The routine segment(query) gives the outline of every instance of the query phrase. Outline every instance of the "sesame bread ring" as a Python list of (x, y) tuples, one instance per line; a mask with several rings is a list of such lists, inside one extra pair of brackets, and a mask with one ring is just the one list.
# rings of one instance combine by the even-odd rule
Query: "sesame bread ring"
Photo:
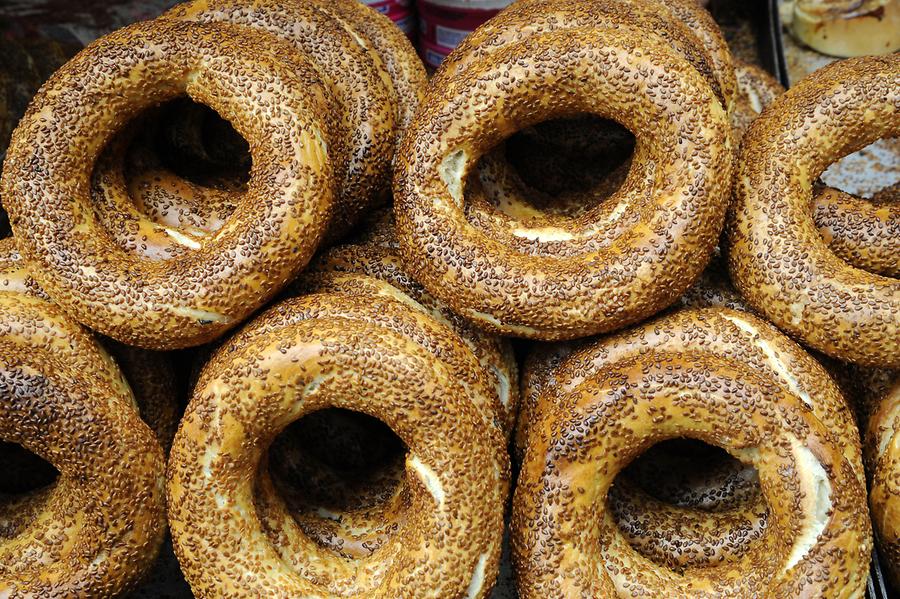
[[(621, 29), (568, 30), (532, 36), (503, 48), (442, 84), (433, 86), (405, 139), (398, 156), (394, 184), (397, 236), (405, 266), (426, 289), (461, 315), (492, 332), (542, 339), (572, 338), (615, 329), (641, 319), (672, 303), (702, 271), (717, 240), (727, 203), (731, 165), (730, 133), (725, 112), (702, 77), (685, 61), (640, 31)], [(587, 112), (618, 120), (638, 137), (629, 179), (609, 202), (641, 205), (640, 219), (612, 239), (590, 221), (565, 229), (482, 229), (467, 221), (464, 193), (466, 179), (480, 157), (514, 131), (548, 119)], [(672, 169), (653, 174), (646, 166), (659, 160), (663, 156)], [(511, 247), (495, 240), (499, 236), (516, 236), (520, 243)], [(548, 101), (537, 104), (535, 93)]]
[[(309, 449), (306, 439), (292, 441), (279, 438), (269, 455), (274, 489), (283, 499), (293, 519), (308, 536), (348, 558), (366, 557), (379, 549), (404, 522), (409, 499), (402, 459), (389, 455), (387, 460), (348, 479), (348, 471), (334, 469)], [(470, 395), (498, 436), (498, 453), (506, 460), (505, 441), (508, 429), (505, 406), (498, 401), (499, 389), (494, 384), (496, 371), (488, 370), (484, 363), (483, 346), (474, 345), (450, 325), (435, 318), (429, 309), (396, 287), (384, 281), (356, 272), (338, 270), (342, 262), (347, 270), (369, 268), (379, 277), (379, 261), (354, 251), (352, 246), (330, 251), (309, 273), (303, 273), (301, 286), (308, 290), (367, 298), (379, 316), (362, 315), (366, 320), (375, 322), (387, 318), (394, 327), (405, 321), (402, 330), (430, 332), (415, 337), (418, 343), (444, 363), (452, 365), (464, 380), (469, 378)], [(330, 441), (322, 441), (327, 454), (352, 459), (352, 452), (341, 446), (342, 437), (332, 435)], [(274, 494), (264, 480), (256, 502), (261, 506), (268, 505), (268, 497)], [(342, 423), (352, 428), (355, 423), (332, 416), (325, 424), (337, 429)], [(302, 423), (306, 436), (311, 433), (305, 418)], [(260, 507), (264, 524), (268, 522), (265, 507)], [(508, 489), (508, 480), (503, 479), (504, 489)], [(390, 272), (390, 264), (384, 264), (385, 271)], [(349, 313), (346, 318), (360, 318)]]
[[(614, 336), (588, 344), (562, 361), (556, 372), (556, 384), (543, 399), (544, 411), (533, 423), (513, 503), (511, 538), (520, 594), (523, 598), (585, 596), (700, 596), (743, 597), (763, 593), (768, 597), (851, 597), (864, 593), (871, 550), (871, 529), (864, 503), (865, 490), (858, 440), (840, 391), (815, 361), (768, 324), (750, 315), (719, 308), (683, 310)], [(641, 556), (625, 539), (605, 507), (608, 490), (622, 468), (658, 441), (682, 437), (694, 438), (722, 447), (738, 459), (756, 468), (770, 514), (765, 533), (741, 556), (712, 567), (688, 568), (678, 574)], [(786, 366), (787, 385), (773, 384), (768, 370)], [(807, 389), (821, 390), (824, 394), (808, 396)]]
[(312, 3), (340, 21), (342, 25), (352, 32), (357, 39), (370, 54), (379, 59), (389, 76), (398, 97), (398, 138), (409, 124), (423, 97), (427, 82), (427, 74), (424, 66), (408, 37), (386, 16), (356, 0), (311, 0)]
[[(360, 247), (346, 246), (328, 252), (301, 276), (297, 286), (316, 293), (331, 293), (366, 299), (377, 315), (363, 314), (365, 320), (375, 322), (383, 320), (403, 331), (423, 331), (417, 335), (406, 334), (444, 363), (453, 367), (469, 390), (470, 397), (495, 430), (499, 455), (506, 461), (505, 441), (511, 431), (515, 410), (500, 398), (512, 395), (509, 378), (501, 379), (498, 375), (506, 365), (498, 365), (496, 347), (510, 352), (508, 347), (484, 334), (474, 338), (442, 318), (441, 312), (428, 308), (402, 289), (383, 280), (395, 273), (396, 266), (376, 252), (370, 254)], [(351, 481), (351, 489), (345, 482), (347, 475), (310, 462), (308, 455), (298, 455), (297, 447), (287, 447), (284, 442), (279, 449), (290, 453), (291, 469), (284, 470), (285, 456), (276, 454), (270, 462), (282, 462), (282, 485), (275, 485), (282, 494), (293, 518), (309, 537), (347, 557), (368, 556), (381, 547), (402, 524), (405, 512), (398, 507), (409, 504), (408, 492), (403, 481), (403, 464), (392, 460), (367, 475), (368, 481)], [(258, 505), (265, 505), (268, 501), (257, 498)], [(504, 479), (504, 498), (509, 481)], [(356, 494), (350, 502), (343, 496)], [(325, 506), (314, 500), (319, 495)], [(360, 318), (349, 313), (346, 318)], [(258, 495), (273, 495), (262, 491)]]
[[(293, 517), (309, 537), (349, 558), (366, 557), (381, 547), (402, 523), (395, 516), (403, 513), (397, 506), (408, 504), (402, 460), (386, 459), (376, 467), (358, 473), (348, 482), (346, 470), (336, 470), (302, 443), (278, 439), (270, 454), (269, 468), (273, 473), (274, 488), (284, 499)], [(322, 292), (393, 298), (451, 330), (478, 360), (490, 387), (472, 396), (487, 399), (481, 406), (506, 438), (512, 433), (518, 400), (518, 373), (514, 355), (508, 342), (478, 330), (431, 296), (404, 273), (393, 243), (392, 222), (388, 211), (372, 228), (373, 239), (365, 244), (336, 247), (318, 257), (288, 290), (289, 294)], [(318, 444), (326, 455), (341, 455), (350, 460), (354, 454), (349, 442), (341, 443), (341, 435), (332, 434)], [(323, 414), (321, 425), (327, 428), (353, 430), (359, 426), (351, 417)], [(435, 354), (444, 358), (460, 351), (459, 345), (446, 347)], [(303, 430), (304, 438), (311, 435), (307, 424)], [(360, 434), (378, 433), (363, 430)]]
[[(621, 2), (546, 0), (525, 0), (516, 3), (471, 34), (439, 69), (438, 76), (462, 70), (476, 58), (485, 56), (502, 45), (538, 32), (566, 28), (597, 26), (612, 21), (643, 29), (650, 35), (662, 37), (707, 78), (719, 98), (732, 114), (733, 122), (747, 112), (738, 107), (740, 100), (736, 76), (741, 76), (741, 69), (734, 65), (727, 45), (718, 27), (708, 13), (689, 2), (629, 2), (625, 12)], [(558, 188), (546, 194), (514, 183), (516, 176), (507, 172), (508, 168), (500, 158), (505, 148), (499, 147), (484, 157), (479, 167), (479, 183), (484, 189), (487, 202), (512, 217), (532, 220), (544, 216), (537, 210), (578, 214), (595, 207), (618, 188), (624, 177), (616, 173), (595, 190), (591, 185), (587, 193), (560, 193)], [(542, 140), (570, 145), (573, 138), (596, 143), (598, 137), (609, 137), (611, 133), (604, 123), (593, 123), (578, 119), (574, 129), (554, 121), (552, 129), (541, 131)], [(586, 158), (584, 151), (591, 147), (582, 146), (570, 153), (562, 153), (559, 167), (564, 168)], [(473, 204), (486, 206), (479, 193), (473, 195)], [(569, 182), (583, 180), (585, 172), (578, 172), (575, 178), (561, 179)], [(547, 165), (543, 164), (532, 171), (542, 175), (547, 172)], [(551, 219), (544, 226), (558, 225)], [(554, 158), (541, 156), (543, 163)], [(494, 219), (509, 220), (495, 214)]]
[(244, 0), (195, 0), (177, 6), (163, 15), (162, 19), (175, 19), (206, 23), (223, 22), (255, 28), (285, 39), (296, 46), (300, 52), (310, 59), (337, 102), (335, 111), (341, 116), (339, 130), (344, 138), (342, 146), (347, 156), (339, 156), (332, 150), (338, 194), (335, 201), (331, 227), (332, 238), (354, 226), (361, 215), (373, 205), (384, 201), (390, 182), (390, 166), (394, 153), (397, 107), (397, 95), (391, 84), (360, 42), (342, 23), (317, 6), (300, 0), (259, 0), (249, 3)]
[[(228, 341), (204, 368), (170, 454), (168, 489), (170, 523), (176, 554), (197, 597), (341, 595), (347, 597), (395, 597), (410, 594), (426, 597), (487, 596), (496, 577), (503, 526), (503, 479), (508, 476), (508, 460), (502, 456), (503, 437), (472, 399), (478, 364), (466, 373), (439, 359), (421, 343), (459, 343), (444, 329), (398, 301), (387, 297), (315, 294), (278, 303)], [(331, 406), (366, 413), (387, 424), (408, 448), (405, 466), (410, 505), (403, 524), (379, 550), (367, 557), (350, 561), (317, 544), (300, 529), (276, 494), (260, 492), (255, 481), (265, 449), (281, 429), (308, 414)], [(409, 326), (413, 321), (426, 324), (432, 331)]]
[(845, 60), (816, 71), (773, 102), (751, 126), (743, 141), (733, 207), (728, 230), (730, 271), (736, 287), (762, 315), (809, 346), (838, 359), (867, 365), (900, 367), (900, 281), (854, 268), (830, 252), (811, 217), (813, 183), (832, 162), (881, 138), (900, 134), (900, 55)]
[[(13, 136), (3, 173), (3, 194), (19, 247), (42, 288), (79, 321), (104, 334), (129, 344), (158, 349), (192, 346), (214, 339), (248, 316), (274, 294), (306, 264), (324, 232), (333, 196), (331, 163), (326, 150), (335, 127), (329, 111), (330, 99), (313, 68), (290, 46), (265, 33), (227, 25), (156, 21), (129, 26), (96, 41), (60, 69), (40, 91)], [(91, 173), (99, 153), (120, 127), (143, 109), (185, 93), (220, 112), (253, 147), (253, 164), (247, 192), (226, 225), (193, 251), (176, 260), (152, 261), (120, 248), (96, 221), (90, 196)], [(280, 99), (274, 104), (264, 101), (273, 93)]]
[(870, 401), (875, 407), (865, 430), (864, 451), (871, 478), (869, 500), (875, 534), (888, 575), (895, 588), (900, 588), (900, 375), (895, 371), (881, 371), (880, 384), (871, 389)]
[(56, 305), (10, 285), (0, 291), (0, 344), (3, 348), (0, 369), (0, 385), (4, 399), (0, 406), (0, 439), (18, 444), (52, 464), (60, 474), (53, 484), (0, 507), (0, 594), (7, 596), (71, 597), (75, 596), (114, 597), (132, 588), (152, 564), (165, 532), (164, 494), (164, 455), (159, 443), (135, 410), (134, 397), (112, 359), (83, 328), (71, 321)]

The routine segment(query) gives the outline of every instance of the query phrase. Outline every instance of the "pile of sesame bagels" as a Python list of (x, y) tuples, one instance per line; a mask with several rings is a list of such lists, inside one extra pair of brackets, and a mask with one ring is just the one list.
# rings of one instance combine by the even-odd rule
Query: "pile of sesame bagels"
[[(710, 13), (697, 0), (518, 0), (464, 39), (430, 79), (404, 33), (358, 0), (187, 0), (152, 21), (137, 23), (96, 40), (54, 72), (32, 99), (8, 143), (0, 189), (12, 230), (0, 250), (0, 597), (292, 597), (481, 599), (603, 597), (862, 597), (875, 545), (889, 578), (900, 588), (900, 190), (897, 181), (866, 197), (825, 183), (828, 166), (882, 138), (900, 136), (900, 55), (864, 56), (833, 63), (786, 89), (760, 67), (735, 59)], [(0, 93), (0, 134), (11, 127), (10, 94)], [(14, 72), (0, 60), (0, 86)]]

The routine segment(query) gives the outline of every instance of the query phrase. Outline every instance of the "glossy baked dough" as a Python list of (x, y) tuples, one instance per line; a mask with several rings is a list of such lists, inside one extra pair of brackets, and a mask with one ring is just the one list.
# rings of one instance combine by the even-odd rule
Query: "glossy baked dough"
[[(333, 198), (333, 171), (327, 151), (335, 130), (331, 98), (313, 68), (289, 44), (251, 29), (225, 25), (154, 21), (129, 26), (96, 41), (56, 72), (35, 98), (11, 141), (3, 174), (3, 196), (20, 250), (43, 289), (81, 323), (125, 343), (161, 349), (196, 345), (216, 338), (258, 309), (306, 265), (324, 232)], [(175, 260), (157, 261), (119, 247), (97, 221), (90, 193), (90, 177), (100, 151), (122, 126), (146, 108), (184, 94), (218, 111), (250, 143), (254, 159), (247, 191), (227, 224), (199, 244), (182, 237), (178, 229), (154, 224), (134, 208), (120, 215), (121, 226), (142, 227), (180, 241), (194, 250)]]
[[(170, 524), (177, 556), (196, 596), (203, 597), (342, 595), (348, 597), (394, 597), (412, 593), (422, 597), (488, 596), (496, 576), (503, 528), (504, 491), (509, 469), (504, 436), (487, 407), (494, 391), (474, 355), (450, 330), (397, 298), (396, 289), (374, 278), (361, 277), (383, 293), (315, 293), (276, 304), (221, 347), (202, 371), (170, 455), (168, 488)], [(402, 523), (375, 553), (350, 560), (305, 534), (259, 467), (268, 445), (288, 424), (329, 406), (366, 413), (386, 423), (408, 448), (404, 464), (408, 502), (390, 504), (403, 511), (393, 519)]]
[(3, 270), (3, 285), (0, 291), (0, 344), (3, 348), (0, 369), (0, 436), (5, 442), (18, 444), (52, 464), (60, 474), (51, 485), (0, 502), (0, 595), (9, 596), (70, 597), (74, 596), (115, 597), (134, 587), (154, 562), (165, 530), (164, 453), (150, 428), (140, 418), (132, 392), (115, 362), (87, 331), (67, 317), (60, 308), (42, 297), (39, 289), (26, 277), (18, 277), (21, 270), (9, 240), (4, 240), (0, 265)]
[(888, 367), (900, 366), (900, 280), (871, 273), (849, 265), (829, 250), (811, 215), (813, 183), (832, 162), (881, 138), (897, 135), (900, 128), (900, 55), (845, 60), (828, 66), (805, 78), (766, 108), (744, 137), (736, 182), (735, 199), (728, 229), (730, 271), (735, 284), (755, 309), (779, 327), (810, 346), (833, 357), (861, 364)]
[[(425, 288), (460, 314), (491, 332), (540, 339), (572, 338), (615, 329), (642, 319), (672, 303), (696, 278), (708, 260), (723, 221), (729, 191), (732, 153), (727, 115), (708, 84), (692, 66), (661, 43), (623, 25), (617, 29), (575, 29), (536, 35), (507, 45), (458, 74), (433, 86), (410, 128), (398, 156), (394, 184), (397, 235), (404, 264)], [(502, 227), (469, 221), (465, 196), (466, 179), (482, 155), (515, 131), (545, 120), (587, 112), (615, 119), (637, 135), (637, 145), (629, 177), (609, 202), (624, 221), (613, 234), (589, 218), (574, 221), (568, 227)], [(666, 169), (652, 167), (663, 159)]]
[[(514, 497), (511, 535), (519, 591), (522, 597), (617, 596), (701, 596), (742, 597), (759, 594), (775, 598), (804, 596), (851, 597), (864, 592), (871, 549), (871, 527), (865, 507), (865, 486), (858, 438), (842, 394), (817, 362), (767, 323), (751, 315), (720, 308), (686, 309), (586, 345), (563, 360), (555, 371), (556, 383), (543, 392), (527, 436), (525, 458)], [(757, 470), (770, 515), (765, 533), (741, 556), (711, 567), (686, 568), (678, 575), (640, 555), (625, 538), (605, 506), (610, 485), (624, 466), (658, 441), (679, 437), (696, 438), (721, 447)]]

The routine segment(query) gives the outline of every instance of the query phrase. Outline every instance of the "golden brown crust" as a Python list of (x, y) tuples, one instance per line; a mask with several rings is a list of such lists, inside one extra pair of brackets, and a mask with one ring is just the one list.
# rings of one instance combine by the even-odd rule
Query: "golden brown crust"
[(153, 563), (165, 529), (164, 494), (165, 456), (152, 431), (140, 419), (131, 390), (111, 357), (88, 332), (68, 318), (58, 307), (47, 300), (23, 270), (10, 240), (2, 241), (0, 304), (3, 316), (0, 326), (0, 342), (3, 346), (0, 376), (4, 401), (0, 406), (0, 438), (21, 445), (51, 463), (60, 473), (56, 481), (11, 503), (4, 501), (0, 514), (3, 532), (0, 544), (0, 594), (11, 596), (69, 597), (74, 596), (114, 597), (134, 586)]
[[(715, 566), (742, 556), (765, 534), (769, 518), (769, 511), (756, 480), (740, 480), (741, 484), (753, 494), (732, 506), (725, 505), (726, 501), (713, 503), (713, 511), (689, 505), (679, 505), (656, 498), (647, 490), (620, 476), (609, 492), (608, 504), (611, 515), (628, 544), (644, 556), (656, 563), (680, 573), (686, 568)], [(707, 482), (720, 492), (727, 491), (720, 478), (710, 478)], [(736, 475), (756, 475), (752, 467), (738, 465)], [(693, 468), (704, 468), (709, 465), (702, 460), (694, 462)]]
[[(318, 480), (308, 481), (282, 476), (282, 485), (275, 485), (300, 528), (313, 539), (347, 557), (367, 557), (388, 542), (395, 531), (406, 523), (410, 499), (408, 486), (404, 479), (403, 461), (393, 461), (368, 474), (369, 481), (359, 481), (354, 501), (349, 503), (333, 496), (342, 491), (339, 481), (329, 481), (329, 469), (308, 464), (305, 474), (294, 468), (292, 474), (311, 475)], [(501, 461), (506, 462), (503, 408), (498, 401), (490, 372), (475, 360), (482, 357), (454, 331), (432, 317), (425, 307), (386, 282), (363, 275), (329, 271), (325, 265), (321, 272), (313, 274), (305, 284), (320, 292), (336, 293), (369, 301), (374, 313), (364, 318), (373, 323), (383, 323), (400, 331), (433, 354), (435, 358), (457, 372), (470, 397), (494, 431), (496, 451)], [(278, 531), (284, 529), (283, 514), (276, 508), (278, 499), (266, 476), (262, 475), (257, 485), (256, 496), (262, 522), (275, 542), (284, 545)], [(281, 548), (282, 554), (289, 555), (300, 548), (289, 544)], [(504, 476), (502, 480), (504, 498), (508, 494), (509, 480)], [(316, 495), (324, 496), (325, 504), (309, 500)], [(297, 455), (296, 446), (290, 449), (294, 460), (306, 457)], [(284, 457), (275, 453), (270, 462), (283, 461)], [(359, 317), (350, 311), (343, 317), (353, 319)], [(284, 443), (276, 449), (285, 450)]]
[(181, 414), (181, 402), (184, 391), (179, 388), (177, 374), (171, 357), (168, 353), (142, 349), (125, 345), (110, 339), (104, 339), (102, 343), (112, 355), (133, 392), (140, 416), (148, 425), (165, 451), (168, 452), (175, 434)]
[[(830, 250), (843, 260), (855, 267), (885, 276), (897, 278), (900, 274), (900, 262), (897, 258), (900, 253), (900, 198), (895, 185), (883, 190), (870, 200), (831, 187), (823, 187), (814, 194), (813, 207), (813, 219)], [(732, 118), (736, 139), (741, 139), (750, 125), (766, 107), (784, 92), (784, 88), (770, 75), (758, 67), (738, 61), (735, 66), (740, 94)]]
[[(675, 301), (701, 271), (714, 247), (727, 202), (731, 161), (730, 136), (725, 114), (709, 87), (689, 64), (640, 32), (621, 27), (617, 29), (570, 30), (538, 35), (504, 47), (470, 68), (434, 87), (418, 113), (398, 157), (394, 186), (398, 239), (405, 266), (430, 292), (479, 326), (494, 332), (541, 339), (570, 338), (615, 329), (641, 319)], [(638, 136), (638, 148), (628, 180), (610, 201), (626, 208), (630, 218), (615, 231), (604, 230), (587, 221), (567, 230), (517, 228), (520, 245), (512, 248), (496, 240), (497, 231), (465, 220), (464, 182), (480, 156), (512, 132), (543, 120), (587, 112), (618, 119)], [(670, 168), (663, 179), (649, 169), (653, 155), (665, 156)], [(548, 101), (539, 106), (534, 100), (538, 90)]]
[[(337, 247), (319, 256), (288, 290), (292, 296), (304, 292), (351, 292), (355, 286), (367, 286), (364, 280), (347, 274), (361, 274), (381, 280), (396, 288), (401, 294), (403, 301), (430, 315), (437, 322), (451, 329), (468, 347), (478, 359), (494, 389), (492, 402), (495, 415), (507, 436), (511, 435), (518, 408), (518, 369), (510, 342), (480, 330), (464, 319), (455, 314), (442, 302), (431, 295), (405, 272), (396, 249), (391, 221), (389, 217), (384, 226), (388, 229), (381, 238), (367, 243)], [(386, 289), (374, 289), (379, 293), (392, 293)]]
[(691, 0), (679, 0), (671, 1), (667, 0), (665, 4), (676, 16), (690, 28), (703, 43), (710, 57), (716, 77), (721, 83), (722, 93), (726, 99), (725, 107), (728, 112), (732, 112), (737, 99), (738, 91), (733, 60), (728, 44), (722, 32), (709, 12)]
[[(479, 330), (453, 313), (409, 277), (402, 268), (394, 244), (390, 216), (389, 212), (373, 226), (372, 238), (365, 244), (336, 247), (319, 256), (286, 292), (291, 296), (309, 293), (334, 293), (391, 298), (420, 313), (418, 329), (446, 328), (459, 339), (455, 345), (445, 343), (434, 345), (434, 354), (445, 362), (461, 360), (461, 370), (481, 369), (484, 382), (489, 384), (471, 395), (506, 438), (511, 434), (518, 406), (518, 370), (510, 343)], [(392, 461), (382, 467), (355, 475), (359, 479), (348, 488), (342, 477), (295, 443), (281, 441), (270, 451), (270, 465), (282, 470), (274, 486), (305, 533), (321, 544), (347, 557), (369, 556), (387, 542), (392, 531), (403, 524), (403, 508), (409, 507), (409, 499), (403, 479), (403, 463)], [(343, 424), (354, 430), (353, 419), (332, 416), (324, 425), (334, 430)], [(344, 448), (334, 446), (341, 441), (331, 434), (329, 442), (333, 453), (353, 454)], [(325, 505), (310, 500), (310, 495), (323, 497)], [(470, 353), (477, 359), (477, 364), (464, 355)], [(322, 518), (323, 506), (328, 515)]]
[(257, 506), (264, 506), (270, 496), (280, 497), (292, 517), (304, 533), (319, 544), (348, 559), (368, 557), (382, 547), (405, 522), (410, 503), (404, 464), (405, 457), (401, 442), (382, 423), (369, 420), (359, 413), (336, 410), (324, 410), (308, 416), (277, 438), (269, 450), (267, 468), (269, 475), (257, 478)]
[(882, 137), (897, 135), (900, 127), (900, 55), (848, 60), (823, 68), (797, 84), (767, 108), (753, 124), (744, 139), (736, 184), (735, 200), (728, 228), (730, 271), (735, 284), (757, 311), (808, 345), (833, 357), (862, 364), (896, 367), (900, 362), (900, 281), (853, 268), (831, 253), (813, 223), (811, 212), (813, 182), (831, 162)]
[[(98, 343), (103, 348), (110, 380), (114, 380), (116, 388), (123, 394), (132, 395), (141, 417), (148, 425), (163, 448), (167, 451), (175, 432), (180, 415), (179, 400), (180, 391), (177, 387), (177, 377), (170, 357), (166, 354), (127, 346), (110, 339), (104, 339)], [(20, 294), (49, 303), (53, 302), (27, 270), (13, 238), (0, 239), (0, 292)]]
[[(752, 542), (761, 537), (768, 520), (768, 511), (754, 469), (740, 464), (723, 464), (719, 472), (715, 472), (708, 453), (697, 456), (690, 466), (672, 462), (676, 459), (662, 446), (656, 446), (641, 457), (641, 471), (630, 469), (616, 480), (607, 500), (611, 515), (628, 543), (649, 559), (680, 571), (686, 567), (709, 566), (744, 554)], [(522, 379), (523, 408), (519, 418), (515, 448), (519, 462), (523, 459), (529, 430), (542, 411), (536, 409), (542, 394), (550, 394), (558, 382), (555, 375), (563, 361), (583, 344), (558, 343), (537, 345), (525, 358)], [(676, 479), (667, 497), (649, 494), (648, 489), (661, 486), (666, 482), (657, 471), (664, 471)]]
[[(528, 437), (527, 449), (513, 504), (512, 541), (520, 595), (525, 598), (587, 596), (682, 596), (853, 597), (864, 591), (871, 548), (871, 529), (863, 502), (865, 490), (859, 445), (851, 417), (838, 388), (812, 358), (769, 325), (753, 316), (720, 308), (680, 311), (616, 335), (590, 343), (561, 361), (554, 373), (556, 384), (546, 387)], [(766, 531), (743, 556), (711, 568), (688, 568), (678, 576), (640, 556), (629, 546), (604, 506), (609, 487), (623, 466), (659, 440), (687, 436), (720, 446), (757, 469), (771, 515)]]
[[(289, 46), (263, 33), (221, 25), (158, 21), (130, 26), (96, 41), (56, 73), (38, 94), (13, 138), (3, 173), (3, 195), (19, 245), (42, 287), (73, 316), (106, 335), (130, 344), (156, 348), (174, 348), (199, 344), (219, 336), (258, 308), (305, 265), (323, 232), (332, 198), (332, 171), (326, 148), (334, 131), (328, 94), (312, 68)], [(91, 173), (97, 155), (121, 125), (146, 107), (186, 92), (198, 102), (209, 105), (233, 124), (252, 147), (253, 165), (247, 192), (230, 223), (196, 250), (179, 259), (161, 263), (144, 260), (117, 247), (96, 225), (88, 192)], [(43, 124), (52, 113), (52, 127)]]
[[(204, 369), (172, 448), (168, 485), (170, 524), (177, 555), (196, 596), (243, 597), (250, 593), (283, 598), (319, 593), (356, 597), (394, 597), (411, 593), (427, 597), (469, 596), (486, 597), (493, 583), (499, 558), (503, 508), (502, 481), (508, 471), (508, 460), (502, 458), (502, 436), (472, 399), (472, 387), (480, 369), (463, 371), (438, 359), (423, 343), (460, 343), (451, 336), (441, 341), (434, 321), (392, 298), (369, 295), (314, 294), (278, 303), (225, 344)], [(272, 501), (261, 504), (253, 482), (263, 450), (287, 424), (324, 407), (339, 407), (370, 414), (388, 425), (409, 448), (405, 463), (410, 500), (405, 522), (375, 554), (350, 562), (317, 545), (301, 531), (274, 492), (262, 495)], [(408, 325), (415, 321), (430, 327), (431, 331)]]
[(99, 156), (91, 179), (91, 198), (98, 220), (116, 244), (125, 250), (153, 260), (164, 260), (186, 255), (222, 228), (246, 192), (246, 186), (235, 180), (219, 186), (203, 185), (178, 176), (165, 167), (152, 147), (151, 140), (156, 129), (154, 119), (140, 118), (115, 135)]

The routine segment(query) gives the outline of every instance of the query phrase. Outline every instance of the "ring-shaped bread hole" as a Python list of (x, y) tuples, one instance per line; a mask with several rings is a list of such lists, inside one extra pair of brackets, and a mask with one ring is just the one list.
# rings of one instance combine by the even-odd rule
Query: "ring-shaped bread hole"
[(512, 218), (540, 213), (553, 217), (574, 218), (595, 209), (618, 190), (628, 174), (636, 142), (634, 134), (616, 121), (591, 114), (579, 114), (540, 122), (516, 132), (484, 155), (470, 176), (468, 186), (479, 183), (492, 207)]
[(682, 571), (687, 568), (713, 566), (742, 557), (765, 532), (769, 519), (769, 509), (762, 490), (757, 470), (752, 466), (743, 463), (721, 448), (697, 439), (679, 438), (658, 442), (641, 454), (619, 473), (607, 497), (608, 507), (624, 537), (636, 551), (651, 561), (675, 571)]
[(96, 162), (92, 178), (92, 199), (97, 217), (120, 247), (151, 259), (170, 259), (200, 248), (205, 240), (213, 236), (232, 215), (248, 187), (252, 166), (248, 143), (232, 124), (210, 107), (183, 95), (141, 111), (113, 136)]
[(57, 481), (60, 473), (52, 464), (18, 444), (0, 440), (0, 470), (4, 474), (0, 478), (0, 538), (12, 538), (41, 511), (41, 507), (49, 495), (49, 491)]
[(405, 465), (408, 447), (384, 422), (366, 414), (340, 408), (327, 408), (310, 414), (291, 424), (273, 442), (269, 451), (269, 472), (274, 486), (301, 529), (316, 542), (348, 558), (361, 558), (373, 554), (404, 524), (406, 511), (411, 505), (406, 479)]
[(880, 139), (834, 162), (821, 174), (820, 181), (826, 185), (862, 198), (873, 199), (877, 202), (887, 200), (880, 197), (888, 188), (900, 186), (900, 136)]
[(163, 165), (180, 177), (206, 187), (222, 186), (239, 188), (249, 181), (252, 160), (248, 143), (234, 128), (231, 123), (213, 109), (186, 96), (182, 96), (165, 103), (158, 109), (159, 123), (155, 130), (154, 144)]

